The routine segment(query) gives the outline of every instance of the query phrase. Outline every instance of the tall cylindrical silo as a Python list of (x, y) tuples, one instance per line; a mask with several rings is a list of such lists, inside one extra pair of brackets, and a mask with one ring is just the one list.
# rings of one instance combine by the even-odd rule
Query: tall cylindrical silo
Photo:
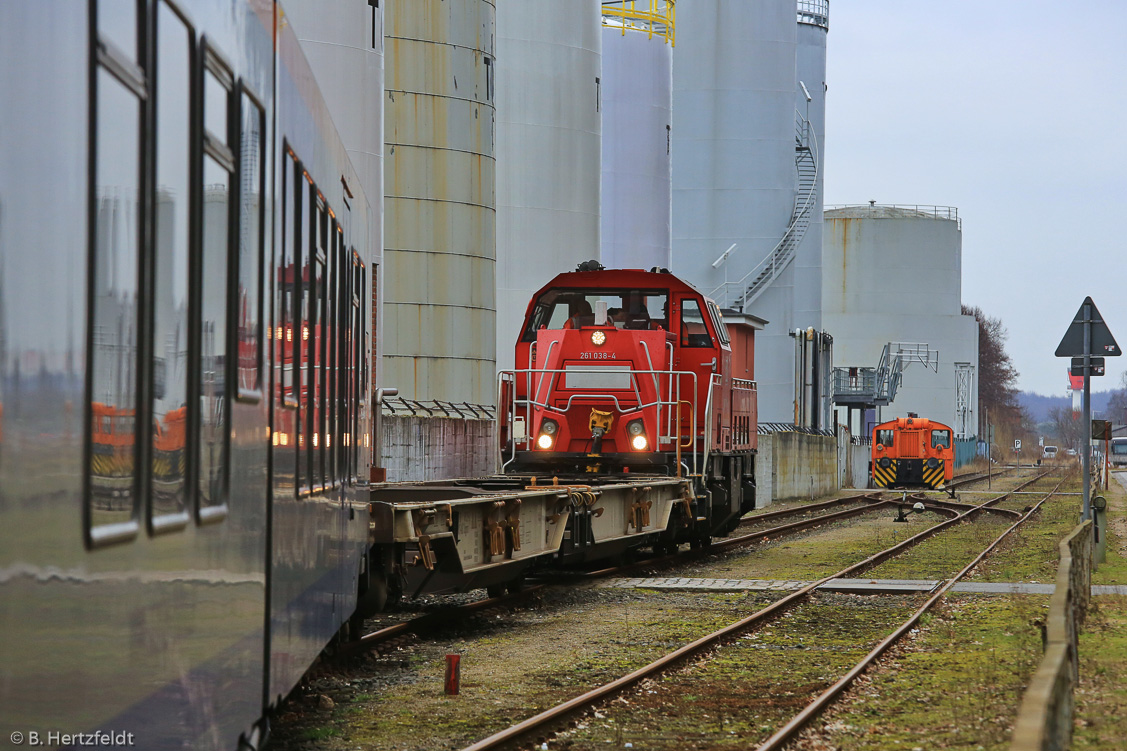
[[(379, 5), (362, 4), (348, 0), (289, 0), (285, 4), (286, 18), (291, 24), (318, 83), (336, 127), (357, 173), (364, 193), (370, 203), (368, 237), (372, 246), (366, 256), (375, 260), (379, 269), (383, 268), (382, 254), (383, 240), (384, 16)], [(382, 383), (381, 357), (382, 338), (373, 336), (374, 383)], [(383, 274), (376, 274), (376, 301), (382, 301)], [(377, 322), (383, 316), (377, 311)]]
[[(682, 0), (677, 3), (677, 35), (673, 71), (673, 271), (715, 296), (722, 305), (736, 305), (738, 281), (752, 282), (748, 276), (779, 248), (791, 223), (797, 193), (795, 92), (796, 86), (796, 0), (758, 0), (749, 3), (726, 0)], [(769, 322), (756, 337), (759, 416), (762, 421), (791, 422), (794, 415), (794, 346), (788, 334), (798, 325), (794, 313), (794, 263), (783, 263), (747, 310)]]
[(531, 295), (559, 272), (572, 270), (581, 261), (599, 258), (600, 61), (599, 0), (497, 0), (497, 315), (496, 338), (497, 366), (501, 369), (513, 368), (515, 342)]
[(384, 382), (409, 399), (493, 404), (495, 368), (495, 107), (495, 3), (491, 0), (388, 0), (385, 4), (385, 124), (384, 317), (381, 328), (384, 339)]
[(634, 268), (671, 267), (672, 158), (671, 154), (673, 45), (675, 40), (674, 0), (603, 0), (603, 113), (601, 226), (600, 243), (603, 264), (610, 268)]
[[(961, 223), (955, 207), (872, 205), (833, 207), (825, 210), (824, 271), (822, 301), (824, 326), (834, 334), (835, 360), (839, 367), (877, 367), (883, 347), (889, 342), (926, 343), (931, 351), (938, 351), (938, 368), (934, 371), (918, 365), (906, 368), (894, 403), (882, 408), (882, 418), (907, 415), (908, 410), (960, 429), (957, 406), (960, 374), (978, 379), (978, 327), (974, 317), (961, 314)], [(972, 388), (969, 394), (969, 432), (973, 433), (977, 411), (977, 390)]]

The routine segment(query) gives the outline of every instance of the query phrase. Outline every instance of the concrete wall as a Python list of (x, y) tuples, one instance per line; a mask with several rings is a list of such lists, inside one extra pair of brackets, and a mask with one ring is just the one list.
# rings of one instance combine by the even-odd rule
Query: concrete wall
[(813, 435), (798, 433), (775, 433), (759, 436), (759, 453), (757, 459), (757, 506), (764, 506), (777, 501), (816, 497), (835, 492), (839, 487), (836, 439), (832, 436)]
[(387, 481), (411, 481), (471, 477), (493, 474), (495, 470), (495, 423), (490, 420), (473, 420), (438, 417), (404, 416), (385, 416), (382, 422), (382, 464), (387, 470)]

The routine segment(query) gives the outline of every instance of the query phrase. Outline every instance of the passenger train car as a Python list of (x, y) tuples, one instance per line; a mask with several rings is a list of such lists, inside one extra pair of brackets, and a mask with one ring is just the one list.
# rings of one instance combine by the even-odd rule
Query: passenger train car
[(84, 4), (0, 3), (0, 421), (0, 736), (59, 747), (73, 733), (128, 733), (138, 749), (256, 749), (268, 735), (268, 717), (326, 646), (391, 596), (512, 586), (530, 569), (707, 541), (732, 526), (755, 502), (756, 403), (751, 330), (726, 324), (715, 304), (666, 271), (585, 269), (557, 276), (531, 300), (513, 371), (501, 380), (499, 475), (410, 485), (371, 483), (374, 248), (370, 200), (364, 194), (281, 6), (266, 0), (92, 0)]
[(0, 737), (67, 746), (66, 733), (129, 732), (136, 748), (236, 749), (260, 746), (269, 708), (292, 688), (325, 645), (348, 624), (368, 580), (369, 379), (372, 264), (369, 206), (281, 7), (268, 0), (95, 0), (0, 4), (0, 392)]
[(953, 434), (950, 427), (939, 422), (910, 415), (876, 425), (873, 432), (871, 467), (872, 479), (875, 487), (898, 488), (920, 488), (935, 489), (953, 478), (954, 463)]

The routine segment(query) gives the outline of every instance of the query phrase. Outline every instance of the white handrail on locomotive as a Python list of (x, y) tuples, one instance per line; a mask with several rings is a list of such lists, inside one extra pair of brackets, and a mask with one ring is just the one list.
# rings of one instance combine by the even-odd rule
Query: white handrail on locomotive
[[(599, 375), (605, 373), (605, 368), (594, 366), (586, 368), (572, 366), (566, 369), (529, 368), (500, 371), (498, 375), (498, 395), (503, 393), (502, 385), (507, 379), (512, 385), (512, 412), (499, 408), (496, 419), (499, 433), (504, 418), (507, 432), (511, 437), (511, 454), (506, 462), (502, 446), (498, 445), (498, 463), (502, 474), (515, 459), (518, 439), (525, 447), (533, 441), (528, 431), (519, 440), (513, 429), (518, 412), (524, 412), (526, 425), (530, 425), (531, 409), (536, 406), (555, 415), (566, 415), (574, 399), (604, 399), (613, 403), (619, 413), (625, 412), (616, 394), (591, 392), (570, 395), (562, 410), (540, 400), (540, 386), (548, 375), (550, 396), (557, 375)], [(630, 412), (657, 407), (657, 425), (661, 426), (663, 405), (671, 415), (681, 402), (681, 376), (692, 378), (693, 400), (689, 402), (691, 406), (690, 434), (693, 438), (692, 463), (692, 474), (699, 475), (704, 464), (697, 461), (696, 411), (697, 374), (691, 371), (657, 370), (653, 369), (643, 370), (631, 368), (630, 372), (631, 386), (639, 405), (631, 407)], [(660, 385), (656, 390), (658, 399), (643, 404), (636, 377), (649, 374), (657, 384), (658, 376), (668, 376), (670, 400), (660, 398)], [(516, 377), (523, 374), (526, 381), (525, 394), (532, 394), (533, 375), (537, 376), (537, 387), (533, 398), (517, 399), (515, 391)], [(670, 428), (669, 435), (659, 436), (659, 444), (673, 442), (679, 444), (682, 438), (679, 427), (675, 436)], [(710, 420), (710, 408), (706, 406), (706, 425)], [(711, 390), (707, 404), (711, 404)]]

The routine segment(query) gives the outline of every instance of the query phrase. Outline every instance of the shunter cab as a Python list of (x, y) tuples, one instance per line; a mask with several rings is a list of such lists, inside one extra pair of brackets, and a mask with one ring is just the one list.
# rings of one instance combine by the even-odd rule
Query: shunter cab
[[(585, 474), (650, 473), (699, 477), (701, 487), (710, 489), (714, 506), (723, 498), (720, 515), (726, 518), (754, 503), (753, 455), (756, 448), (756, 393), (754, 380), (735, 377), (730, 334), (716, 304), (665, 270), (607, 270), (590, 261), (577, 271), (558, 275), (535, 294), (528, 307), (515, 354), (515, 370), (500, 374), (502, 470), (511, 473), (578, 473)], [(750, 331), (736, 334), (749, 337), (742, 350), (751, 353)], [(750, 365), (735, 372), (750, 376)]]
[(874, 427), (871, 469), (874, 485), (878, 487), (935, 488), (952, 479), (954, 466), (953, 434), (950, 427), (939, 422), (910, 415), (880, 424)]

